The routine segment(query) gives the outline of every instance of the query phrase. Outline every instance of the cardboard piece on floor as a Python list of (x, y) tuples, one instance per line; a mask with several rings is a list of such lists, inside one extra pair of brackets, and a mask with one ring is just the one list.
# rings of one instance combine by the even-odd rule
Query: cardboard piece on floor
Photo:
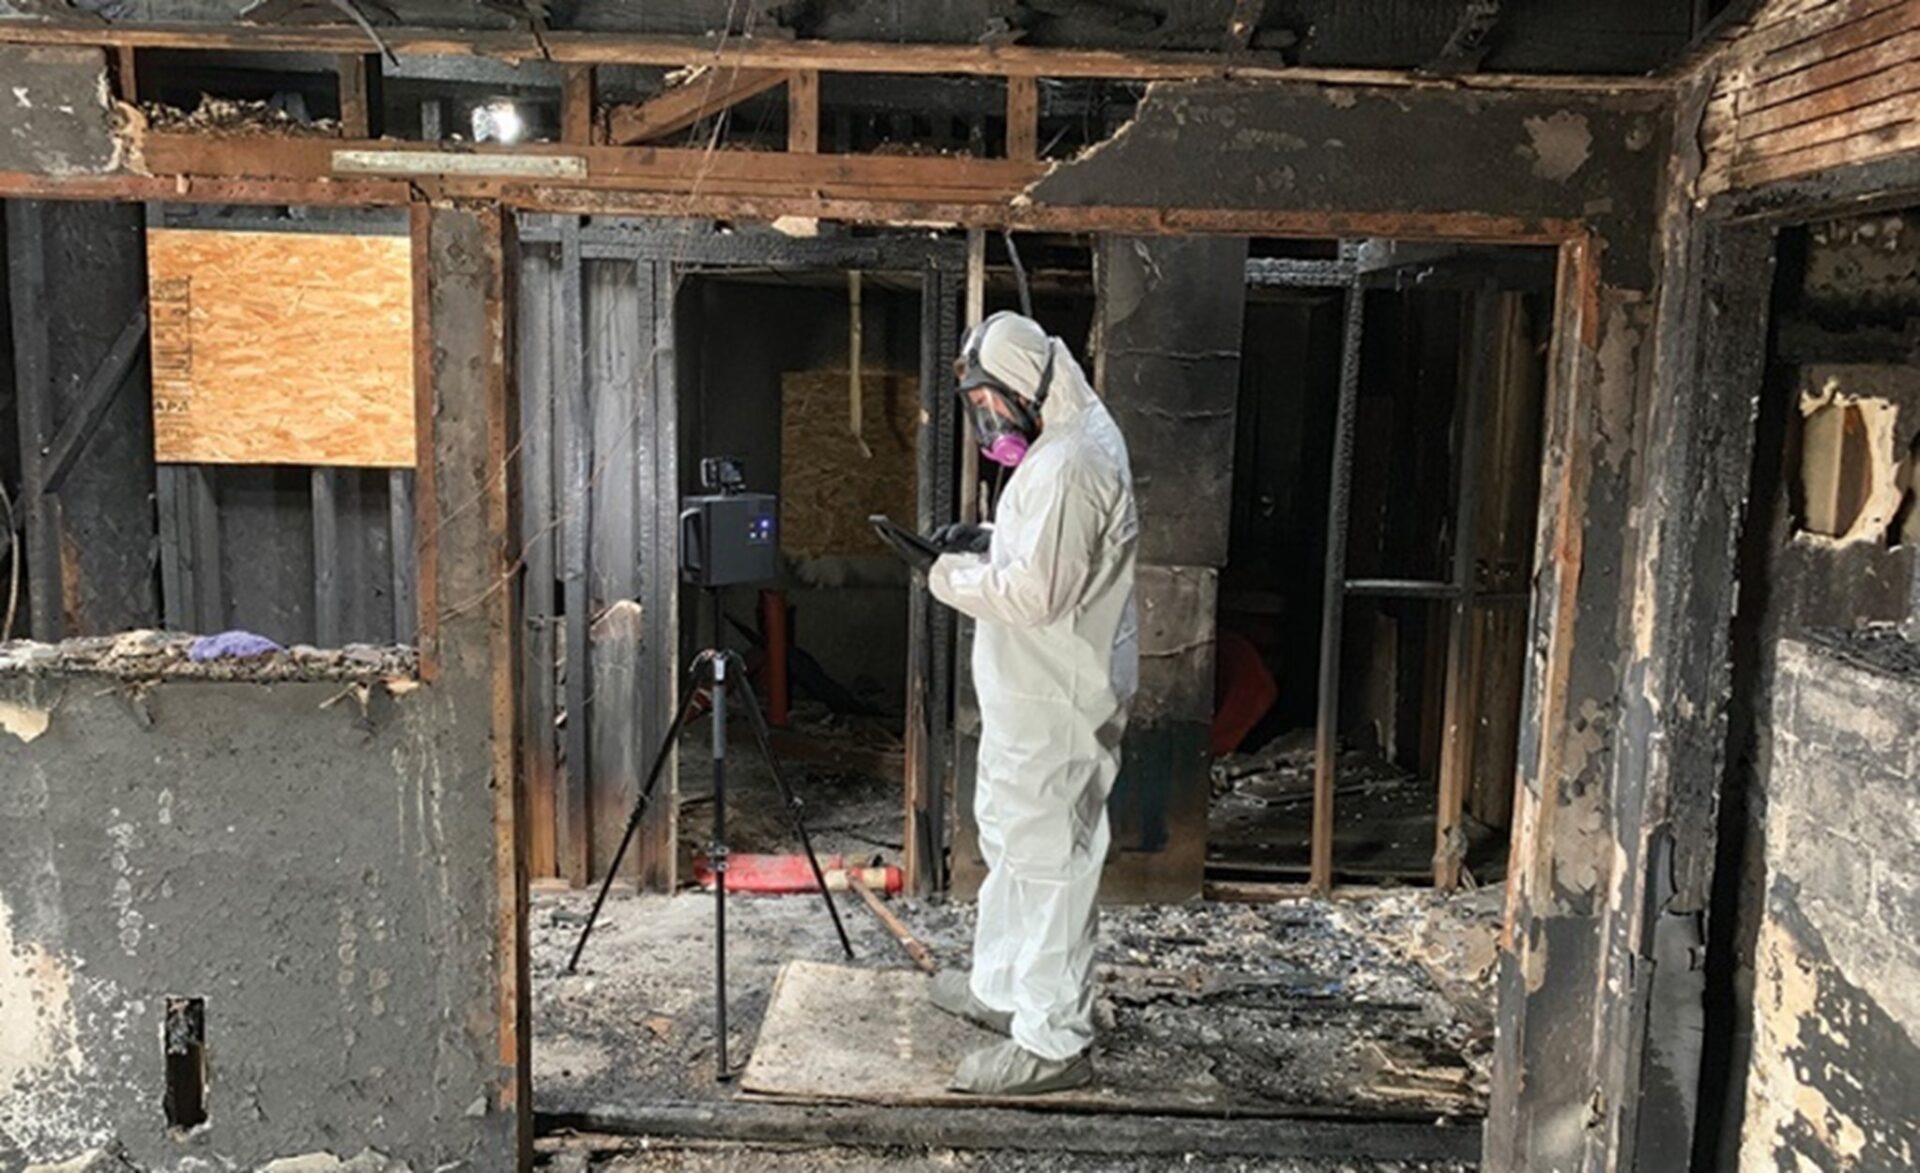
[[(946, 1082), (968, 1052), (998, 1042), (999, 1037), (935, 1009), (927, 999), (929, 978), (917, 971), (864, 969), (795, 960), (782, 968), (741, 1086), (745, 1091), (787, 1099), (854, 1101), (896, 1105), (982, 1106), (989, 1101), (949, 1091)], [(1118, 1092), (1097, 1087), (1043, 1098), (1050, 1104), (1094, 1105), (1129, 1110)]]
[(1341, 1108), (1254, 1100), (1221, 1085), (1194, 1055), (1169, 1055), (1163, 1064), (1120, 1063), (1100, 1074), (1096, 1052), (1096, 1083), (1088, 1088), (1036, 1097), (978, 1097), (949, 1091), (946, 1082), (963, 1057), (973, 1050), (999, 1041), (999, 1037), (938, 1011), (927, 1000), (928, 977), (915, 970), (872, 970), (795, 960), (782, 968), (741, 1086), (748, 1093), (781, 1100), (812, 1102), (860, 1102), (897, 1106), (1050, 1108), (1058, 1110), (1180, 1115), (1330, 1117), (1391, 1115), (1375, 1105)]

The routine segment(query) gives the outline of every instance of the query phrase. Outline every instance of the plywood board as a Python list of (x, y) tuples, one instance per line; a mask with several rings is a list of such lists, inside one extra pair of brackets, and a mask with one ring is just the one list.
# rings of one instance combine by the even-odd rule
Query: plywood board
[(782, 459), (781, 478), (783, 549), (791, 556), (886, 555), (865, 519), (880, 512), (910, 526), (916, 503), (916, 451), (919, 408), (917, 379), (904, 374), (877, 372), (861, 376), (861, 437), (852, 435), (851, 378), (846, 370), (789, 371), (782, 377)]
[(928, 1000), (928, 977), (916, 970), (873, 970), (794, 960), (780, 970), (751, 1060), (741, 1080), (744, 1091), (765, 1097), (812, 1102), (863, 1102), (905, 1106), (1016, 1107), (1163, 1115), (1428, 1117), (1461, 1111), (1466, 1102), (1451, 1088), (1414, 1086), (1384, 1075), (1370, 1040), (1356, 1036), (1349, 1068), (1332, 1074), (1333, 1095), (1306, 1093), (1296, 1099), (1262, 1094), (1261, 1089), (1227, 1087), (1206, 1050), (1189, 1050), (1142, 1033), (1139, 1042), (1114, 1044), (1117, 1031), (1095, 1047), (1096, 1080), (1089, 1087), (1040, 1097), (980, 1097), (949, 1091), (947, 1083), (964, 1056), (1000, 1038), (935, 1009)]
[(412, 467), (416, 461), (411, 246), (405, 235), (361, 235), (156, 228), (148, 231), (156, 460), (190, 463)]

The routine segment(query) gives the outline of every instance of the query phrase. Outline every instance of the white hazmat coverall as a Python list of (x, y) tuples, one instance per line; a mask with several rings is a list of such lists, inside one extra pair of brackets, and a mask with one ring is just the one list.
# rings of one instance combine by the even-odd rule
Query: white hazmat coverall
[(982, 721), (974, 809), (988, 874), (979, 895), (971, 990), (986, 1007), (1013, 1014), (1012, 1039), (1042, 1059), (1066, 1060), (1091, 1044), (1097, 891), (1110, 837), (1106, 803), (1120, 766), (1120, 746), (1139, 671), (1134, 590), (1137, 520), (1125, 439), (1066, 347), (1025, 319), (1006, 314), (988, 325), (980, 363), (1003, 384), (1031, 398), (1051, 353), (1054, 368), (1042, 409), (1042, 431), (1008, 481), (996, 508), (989, 554), (943, 554), (928, 573), (935, 598), (978, 621), (972, 664)]

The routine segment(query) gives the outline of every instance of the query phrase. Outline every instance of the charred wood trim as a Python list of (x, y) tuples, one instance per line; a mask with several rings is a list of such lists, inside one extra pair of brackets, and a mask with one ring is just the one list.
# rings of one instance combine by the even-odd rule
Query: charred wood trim
[(432, 208), (417, 202), (409, 208), (409, 236), (412, 255), (416, 461), (413, 483), (415, 548), (414, 573), (417, 601), (416, 636), (422, 680), (431, 682), (438, 673), (439, 639), (440, 519), (435, 462), (434, 338), (432, 305), (431, 242)]
[(1046, 1110), (925, 1108), (731, 1102), (693, 1104), (664, 1102), (538, 1116), (542, 1132), (567, 1129), (643, 1136), (697, 1138), (743, 1142), (863, 1145), (1052, 1152), (1187, 1154), (1195, 1153), (1418, 1161), (1474, 1161), (1479, 1151), (1479, 1124), (1438, 1124), (1385, 1111), (1369, 1114), (1303, 1107), (1293, 1117), (1258, 1119), (1129, 1115)]

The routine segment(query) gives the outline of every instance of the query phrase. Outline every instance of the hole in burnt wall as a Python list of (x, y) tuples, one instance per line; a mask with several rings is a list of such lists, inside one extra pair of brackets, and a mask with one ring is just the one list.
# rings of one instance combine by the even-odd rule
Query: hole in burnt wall
[(1812, 533), (1838, 538), (1852, 533), (1871, 497), (1876, 470), (1864, 416), (1858, 403), (1824, 405), (1811, 411), (1804, 420), (1800, 474), (1801, 519), (1803, 528)]
[(1803, 402), (1799, 433), (1798, 474), (1793, 485), (1794, 512), (1802, 532), (1843, 542), (1871, 540), (1898, 545), (1912, 477), (1908, 445), (1899, 438), (1897, 406), (1880, 399), (1839, 396), (1830, 391), (1822, 397)]
[(208, 1117), (206, 1100), (207, 1080), (205, 1045), (205, 1007), (204, 998), (169, 996), (167, 1000), (163, 1039), (165, 1066), (164, 1110), (168, 1124), (174, 1130), (187, 1131), (205, 1123)]

